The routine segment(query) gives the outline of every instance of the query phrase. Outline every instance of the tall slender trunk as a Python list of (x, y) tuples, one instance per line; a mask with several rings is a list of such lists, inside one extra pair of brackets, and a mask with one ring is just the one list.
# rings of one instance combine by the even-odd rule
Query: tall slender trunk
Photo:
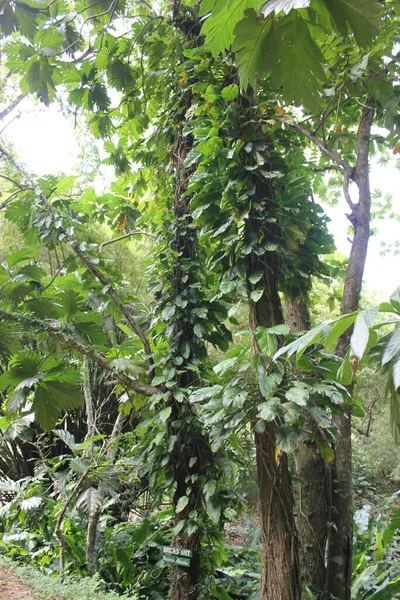
[[(176, 224), (176, 231), (173, 243), (173, 250), (177, 256), (174, 266), (172, 294), (176, 297), (181, 297), (185, 290), (195, 282), (194, 272), (188, 276), (187, 269), (188, 263), (196, 260), (196, 234), (189, 211), (190, 197), (182, 197), (186, 189), (188, 173), (183, 164), (192, 144), (191, 138), (182, 134), (183, 124), (181, 122), (172, 157), (174, 173), (174, 190), (173, 211)], [(208, 454), (209, 450), (205, 434), (192, 425), (189, 432), (185, 426), (179, 430), (174, 456), (174, 476), (176, 487), (173, 499), (173, 505), (176, 512), (179, 500), (187, 495), (187, 490), (191, 477), (202, 460), (202, 455)], [(198, 533), (190, 535), (185, 531), (181, 531), (173, 540), (173, 546), (186, 548), (192, 551), (190, 566), (183, 568), (176, 566), (172, 567), (171, 573), (170, 600), (195, 600), (197, 596), (196, 588), (200, 575), (200, 537)], [(176, 351), (184, 344), (189, 344), (195, 340), (193, 325), (186, 321), (183, 315), (175, 321), (173, 337), (176, 341)], [(173, 391), (169, 402), (172, 406), (171, 421), (193, 422), (194, 416), (187, 400), (180, 402), (174, 398)], [(199, 508), (202, 494), (197, 485), (192, 485), (187, 506), (177, 516), (178, 521), (186, 518), (190, 512)], [(193, 372), (184, 368), (194, 358), (190, 355), (181, 365), (177, 388), (189, 388), (195, 378)], [(190, 102), (190, 98), (188, 93), (183, 103), (187, 109)], [(191, 460), (197, 456), (195, 468), (191, 467)], [(186, 283), (182, 282), (187, 275)]]
[[(317, 426), (305, 409), (302, 414), (304, 419), (304, 438), (295, 451), (296, 469), (300, 482), (298, 487), (297, 522), (299, 541), (299, 554), (303, 600), (307, 600), (309, 596), (305, 591), (306, 585), (318, 599), (322, 599), (324, 594), (326, 579), (325, 554), (328, 530), (328, 523), (330, 519), (330, 471), (319, 453), (314, 438), (322, 435)], [(286, 297), (285, 302), (286, 319), (291, 331), (296, 332), (308, 330), (310, 326), (308, 311), (306, 303), (303, 298), (293, 301)]]
[[(259, 494), (259, 506), (262, 534), (262, 569), (261, 600), (300, 600), (299, 566), (297, 547), (297, 533), (294, 518), (294, 506), (291, 481), (287, 455), (276, 451), (276, 433), (277, 425), (274, 421), (267, 424), (264, 433), (255, 433), (258, 490)], [(247, 278), (249, 296), (249, 311), (250, 327), (254, 332), (259, 326), (268, 327), (283, 323), (283, 313), (278, 291), (278, 273), (276, 252), (266, 252), (262, 255), (251, 252), (246, 259), (246, 269), (247, 277), (257, 269), (264, 269), (264, 275), (260, 283), (264, 292), (258, 303), (250, 299), (251, 283)], [(260, 225), (263, 229), (262, 233), (266, 240), (272, 232), (250, 213), (247, 225), (247, 232), (256, 231), (260, 234)], [(257, 182), (258, 193), (263, 196), (267, 203), (271, 191), (267, 186)], [(255, 353), (261, 352), (254, 337), (253, 348)]]
[[(173, 184), (173, 201), (172, 208), (175, 222), (174, 237), (171, 244), (174, 255), (173, 271), (172, 296), (176, 298), (187, 299), (187, 307), (180, 310), (179, 316), (174, 322), (171, 347), (171, 356), (182, 356), (183, 360), (179, 367), (176, 383), (176, 387), (180, 389), (190, 388), (198, 377), (191, 367), (201, 357), (206, 358), (205, 344), (196, 337), (191, 311), (200, 306), (202, 297), (197, 288), (199, 275), (196, 264), (198, 257), (197, 232), (190, 214), (190, 196), (184, 196), (190, 172), (183, 164), (193, 144), (193, 138), (183, 133), (186, 122), (186, 113), (192, 102), (191, 91), (183, 93), (181, 100), (181, 119), (171, 157), (171, 165), (174, 173)], [(187, 519), (191, 513), (198, 513), (202, 503), (202, 491), (197, 483), (197, 479), (207, 475), (209, 467), (212, 462), (212, 454), (207, 434), (193, 411), (188, 399), (177, 399), (171, 390), (169, 403), (172, 409), (170, 420), (170, 424), (180, 421), (182, 425), (177, 432), (171, 425), (170, 434), (177, 436), (171, 461), (176, 486), (173, 501), (177, 521)], [(201, 538), (199, 530), (190, 534), (185, 528), (173, 538), (173, 546), (187, 549), (193, 551), (189, 567), (172, 566), (171, 571), (170, 600), (197, 600), (199, 592), (198, 588), (201, 572), (201, 555), (200, 548)], [(177, 511), (179, 501), (184, 497), (189, 499), (183, 511)], [(181, 348), (188, 348), (186, 352)]]
[[(89, 508), (87, 529), (85, 544), (85, 558), (87, 567), (88, 575), (93, 575), (96, 570), (97, 548), (97, 539), (98, 525), (102, 510), (101, 504), (105, 495), (104, 486), (100, 484), (97, 491), (98, 496), (97, 497), (96, 507), (92, 508), (92, 507)], [(110, 444), (106, 454), (107, 459), (111, 461), (115, 460), (116, 450), (115, 441), (118, 435), (120, 434), (127, 419), (126, 415), (119, 413), (116, 419), (110, 438)], [(93, 428), (95, 424), (93, 420)]]
[[(338, 433), (335, 443), (335, 458), (332, 470), (332, 524), (329, 537), (327, 577), (327, 588), (331, 596), (344, 600), (351, 600), (351, 580), (353, 521), (352, 485), (351, 412), (350, 407), (343, 415), (335, 416), (334, 421), (338, 429)], [(354, 234), (349, 261), (346, 273), (341, 311), (342, 315), (351, 312), (358, 308), (370, 233), (370, 211), (371, 201), (369, 175), (369, 149), (371, 130), (374, 114), (374, 96), (368, 95), (358, 129), (356, 166), (352, 173), (345, 175), (344, 182), (344, 192), (351, 211), (348, 217), (352, 225)], [(337, 354), (344, 357), (348, 349), (351, 334), (350, 330), (338, 341)], [(358, 188), (358, 202), (353, 204), (349, 192), (349, 179), (353, 180)]]

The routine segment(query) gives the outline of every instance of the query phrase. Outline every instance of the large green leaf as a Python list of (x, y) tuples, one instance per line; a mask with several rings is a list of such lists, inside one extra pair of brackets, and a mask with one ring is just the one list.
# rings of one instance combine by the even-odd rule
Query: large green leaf
[(366, 321), (365, 316), (363, 311), (358, 314), (355, 322), (354, 329), (351, 339), (351, 348), (352, 352), (356, 357), (360, 359), (362, 358), (368, 343), (369, 335), (369, 327)]
[(37, 496), (32, 496), (23, 500), (22, 501), (20, 506), (22, 511), (23, 510), (28, 511), (37, 508), (42, 504), (43, 500), (41, 497)]
[(189, 499), (188, 496), (181, 496), (178, 501), (176, 507), (175, 512), (178, 513), (184, 510), (184, 509), (187, 505), (189, 503)]
[(80, 295), (78, 291), (69, 288), (60, 292), (57, 296), (57, 300), (61, 306), (65, 309), (66, 315), (67, 317), (71, 316), (80, 311), (81, 311), (84, 305), (84, 298)]
[(36, 387), (32, 408), (35, 414), (36, 419), (42, 428), (49, 431), (56, 425), (64, 410), (76, 408), (82, 404), (82, 395), (80, 387), (78, 385), (57, 381), (59, 380), (49, 380), (42, 383)]
[(101, 505), (102, 500), (102, 496), (98, 488), (93, 487), (89, 487), (80, 494), (76, 501), (76, 507), (81, 508), (89, 515), (93, 515), (96, 511)]
[(318, 111), (323, 93), (322, 84), (327, 80), (323, 67), (324, 59), (319, 49), (312, 38), (307, 24), (296, 11), (292, 11), (287, 15), (273, 23), (266, 41), (265, 52), (265, 68), (271, 75), (271, 83), (273, 87), (282, 89), (283, 96), (286, 102), (304, 106), (312, 111)]
[(274, 420), (278, 413), (278, 409), (280, 405), (280, 401), (279, 398), (274, 397), (267, 401), (258, 405), (259, 412), (257, 416), (262, 419), (268, 422)]
[(295, 386), (290, 388), (286, 391), (285, 396), (289, 401), (302, 406), (306, 405), (310, 394), (309, 389), (306, 388), (299, 385), (300, 386)]
[(400, 592), (400, 577), (396, 577), (396, 578), (389, 582), (390, 583), (385, 582), (380, 588), (380, 589), (371, 596), (369, 596), (369, 600), (391, 600), (397, 596)]
[(14, 267), (21, 262), (25, 262), (33, 260), (36, 256), (38, 252), (38, 248), (31, 246), (27, 246), (23, 248), (12, 253), (7, 256), (7, 263), (10, 268)]
[(384, 365), (394, 358), (398, 354), (400, 354), (400, 327), (394, 331), (389, 340), (385, 348), (382, 359), (382, 365)]
[(235, 38), (231, 49), (237, 53), (236, 60), (242, 89), (246, 89), (249, 84), (253, 85), (257, 76), (262, 76), (264, 72), (267, 48), (267, 37), (271, 27), (271, 21), (260, 21), (257, 17), (255, 10), (251, 9), (245, 11), (245, 18), (239, 22), (234, 31)]
[(258, 4), (257, 0), (232, 0), (226, 3), (223, 9), (218, 11), (216, 15), (213, 10), (213, 13), (205, 22), (202, 28), (202, 32), (206, 37), (206, 41), (210, 48), (214, 57), (230, 48), (233, 41), (235, 28), (237, 24), (243, 17), (246, 10), (256, 8)]
[(53, 434), (60, 438), (64, 443), (69, 448), (74, 451), (77, 447), (78, 446), (75, 440), (75, 437), (68, 431), (67, 431), (60, 429), (56, 429), (58, 430), (53, 430)]
[(378, 0), (318, 0), (324, 4), (329, 11), (335, 28), (343, 37), (347, 36), (348, 25), (353, 33), (358, 44), (364, 47), (369, 45), (377, 34), (379, 33), (381, 21), (381, 12), (382, 6)]
[(332, 326), (331, 330), (325, 341), (324, 345), (326, 349), (333, 349), (336, 345), (340, 337), (354, 322), (356, 315), (353, 313), (344, 317)]
[(297, 428), (292, 425), (285, 424), (277, 428), (276, 433), (276, 442), (280, 449), (286, 452), (290, 452), (294, 450), (297, 446), (301, 438), (301, 432)]
[(273, 373), (269, 375), (264, 371), (259, 375), (259, 382), (260, 390), (264, 398), (270, 398), (276, 391), (282, 379), (281, 375), (277, 373)]

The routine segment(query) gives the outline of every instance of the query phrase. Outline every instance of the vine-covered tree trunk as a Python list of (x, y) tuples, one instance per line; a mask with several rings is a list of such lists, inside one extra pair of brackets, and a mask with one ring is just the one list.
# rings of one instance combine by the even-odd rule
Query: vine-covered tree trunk
[[(174, 322), (171, 350), (171, 355), (182, 356), (176, 387), (180, 389), (188, 389), (198, 375), (191, 370), (191, 363), (200, 357), (194, 354), (195, 347), (206, 358), (206, 353), (203, 343), (200, 344), (194, 332), (194, 325), (190, 311), (196, 308), (199, 297), (196, 287), (197, 233), (190, 214), (190, 197), (184, 195), (190, 173), (184, 166), (185, 159), (192, 146), (192, 136), (184, 136), (185, 114), (191, 102), (191, 95), (188, 91), (181, 99), (181, 122), (179, 126), (171, 159), (173, 174), (173, 193), (174, 237), (172, 241), (172, 250), (174, 254), (172, 296), (176, 298), (184, 299), (188, 298), (187, 308), (181, 310), (180, 315)], [(170, 396), (171, 415), (170, 423), (181, 423), (179, 430), (170, 428), (170, 434), (177, 437), (171, 461), (176, 487), (173, 499), (173, 504), (177, 522), (187, 519), (190, 514), (200, 509), (202, 492), (196, 482), (203, 465), (209, 464), (212, 458), (208, 438), (199, 421), (193, 412), (187, 397), (183, 401), (175, 397), (173, 390)], [(170, 600), (196, 600), (198, 596), (198, 585), (200, 577), (200, 536), (198, 531), (189, 534), (186, 527), (174, 537), (173, 546), (187, 549), (193, 551), (189, 567), (173, 566), (171, 570)], [(179, 503), (184, 497), (189, 499), (183, 510), (179, 510)]]
[[(295, 451), (296, 469), (300, 482), (298, 488), (298, 500), (296, 510), (297, 515), (296, 519), (299, 539), (299, 555), (303, 600), (308, 600), (309, 596), (305, 590), (306, 585), (318, 599), (323, 598), (325, 589), (326, 577), (325, 555), (328, 529), (328, 523), (330, 519), (330, 472), (317, 448), (315, 437), (321, 437), (321, 432), (306, 410), (302, 412), (304, 420), (304, 438)], [(292, 332), (308, 331), (310, 325), (307, 305), (303, 298), (293, 301), (286, 297), (285, 302), (286, 320)]]
[[(353, 516), (352, 488), (351, 409), (347, 409), (343, 415), (334, 416), (334, 421), (339, 430), (335, 444), (335, 458), (332, 470), (332, 523), (329, 538), (327, 578), (327, 589), (331, 596), (346, 600), (351, 599)], [(354, 235), (345, 280), (341, 310), (342, 314), (350, 313), (358, 308), (370, 233), (370, 211), (371, 201), (369, 175), (369, 145), (374, 112), (374, 98), (369, 94), (363, 109), (358, 131), (356, 168), (350, 173), (344, 175), (344, 192), (351, 211), (348, 217), (353, 227)], [(351, 332), (349, 331), (339, 340), (337, 352), (341, 357), (345, 356), (349, 346)], [(358, 203), (353, 203), (349, 194), (349, 182), (351, 178), (358, 186)]]
[[(255, 434), (258, 491), (259, 495), (259, 506), (262, 534), (262, 571), (261, 600), (300, 600), (300, 585), (296, 526), (294, 518), (294, 503), (287, 455), (280, 451), (276, 452), (275, 434), (277, 425), (275, 421), (266, 424), (265, 432)], [(249, 292), (249, 311), (250, 327), (255, 332), (258, 326), (269, 327), (283, 323), (284, 319), (278, 291), (278, 273), (276, 252), (266, 252), (261, 255), (251, 252), (246, 259), (247, 284)], [(261, 283), (263, 290), (263, 296), (255, 303), (250, 297), (252, 286), (248, 278), (251, 273), (264, 268), (264, 274)], [(250, 215), (247, 225), (248, 232), (256, 232), (267, 239), (273, 233), (260, 220), (259, 215)], [(264, 196), (264, 201), (268, 201), (270, 191), (267, 186), (257, 184), (258, 192)], [(255, 353), (259, 353), (259, 347), (254, 336), (253, 348)]]

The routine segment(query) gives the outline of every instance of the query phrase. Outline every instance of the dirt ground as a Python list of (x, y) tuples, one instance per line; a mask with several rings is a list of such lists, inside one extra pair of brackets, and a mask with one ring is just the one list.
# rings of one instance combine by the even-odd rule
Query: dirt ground
[(37, 599), (23, 582), (12, 574), (12, 571), (6, 567), (0, 567), (0, 600), (37, 600)]

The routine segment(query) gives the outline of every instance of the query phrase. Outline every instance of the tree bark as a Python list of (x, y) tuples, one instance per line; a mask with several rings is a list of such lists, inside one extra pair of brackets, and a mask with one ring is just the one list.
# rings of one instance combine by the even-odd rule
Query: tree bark
[[(351, 600), (351, 581), (353, 521), (351, 442), (351, 408), (347, 408), (344, 414), (333, 417), (339, 431), (335, 442), (335, 458), (332, 469), (332, 524), (329, 535), (327, 578), (327, 589), (331, 596), (344, 600)], [(349, 261), (346, 273), (341, 310), (341, 314), (351, 313), (358, 308), (370, 233), (370, 213), (371, 201), (369, 175), (369, 147), (371, 131), (374, 115), (374, 97), (369, 94), (363, 109), (358, 131), (356, 166), (352, 173), (344, 177), (344, 193), (351, 210), (348, 217), (353, 227), (354, 234)], [(351, 331), (347, 331), (340, 339), (337, 348), (337, 354), (343, 358), (346, 354), (349, 346)], [(358, 188), (358, 202), (353, 204), (349, 192), (349, 178), (354, 181)]]
[(262, 533), (262, 569), (261, 600), (299, 600), (300, 596), (299, 575), (299, 566), (297, 552), (297, 534), (294, 519), (294, 512), (291, 482), (286, 453), (275, 456), (275, 439), (276, 423), (268, 423), (265, 432), (261, 434), (255, 433), (257, 469), (257, 477), (259, 492), (259, 505)]
[[(262, 565), (261, 600), (300, 600), (300, 584), (296, 526), (294, 518), (294, 504), (287, 455), (281, 452), (276, 452), (276, 436), (277, 422), (267, 423), (264, 433), (255, 433), (257, 476), (260, 515), (262, 534)], [(278, 273), (277, 256), (275, 252), (265, 252), (261, 255), (252, 251), (246, 258), (246, 271), (249, 300), (249, 315), (250, 327), (254, 331), (259, 327), (271, 327), (284, 322), (281, 303), (278, 292)], [(257, 232), (264, 240), (277, 233), (275, 225), (270, 226), (261, 219), (254, 208), (245, 224), (247, 233)], [(264, 269), (263, 279), (256, 286), (263, 286), (263, 296), (255, 303), (251, 298), (252, 285), (248, 277), (257, 269)], [(259, 206), (265, 204), (259, 211), (266, 210), (272, 191), (268, 184), (259, 179), (255, 182)], [(256, 354), (261, 353), (255, 335), (253, 341), (253, 350)], [(260, 402), (264, 401), (260, 394)]]
[[(330, 472), (317, 449), (315, 437), (323, 437), (315, 422), (307, 412), (303, 410), (304, 426), (305, 431), (304, 438), (295, 451), (296, 470), (300, 481), (298, 488), (297, 519), (296, 518), (299, 540), (299, 552), (302, 592), (302, 599), (307, 600), (309, 596), (305, 590), (306, 585), (318, 599), (322, 599), (324, 595), (326, 579), (325, 554), (330, 513)], [(285, 309), (287, 322), (292, 332), (307, 331), (310, 326), (308, 310), (304, 297), (295, 301), (285, 298)]]

